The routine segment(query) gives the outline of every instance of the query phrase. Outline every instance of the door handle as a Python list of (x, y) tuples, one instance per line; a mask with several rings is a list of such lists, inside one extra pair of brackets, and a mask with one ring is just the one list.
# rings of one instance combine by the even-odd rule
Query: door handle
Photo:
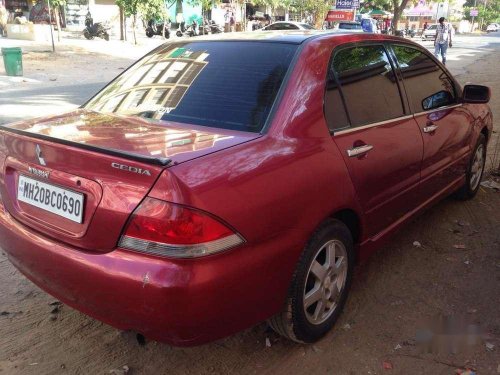
[(431, 124), (433, 125), (429, 125), (423, 128), (423, 132), (426, 133), (430, 133), (435, 131), (438, 127), (439, 126), (435, 125)]
[(362, 155), (370, 151), (374, 147), (371, 145), (361, 145), (363, 146), (354, 147), (350, 149), (347, 150), (347, 155), (350, 157), (354, 157)]

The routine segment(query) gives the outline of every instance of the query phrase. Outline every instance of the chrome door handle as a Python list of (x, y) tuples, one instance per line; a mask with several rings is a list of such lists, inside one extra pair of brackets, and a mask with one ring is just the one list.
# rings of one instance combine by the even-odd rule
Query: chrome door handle
[(424, 127), (423, 130), (424, 133), (430, 133), (435, 131), (438, 127), (437, 125), (431, 125)]
[(362, 155), (370, 151), (374, 147), (371, 145), (362, 145), (364, 146), (353, 147), (352, 149), (348, 149), (347, 152), (348, 156), (350, 157), (354, 157)]

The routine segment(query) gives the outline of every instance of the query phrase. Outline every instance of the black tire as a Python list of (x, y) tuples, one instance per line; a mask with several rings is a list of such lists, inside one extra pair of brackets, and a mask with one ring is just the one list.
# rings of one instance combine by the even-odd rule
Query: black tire
[[(455, 192), (455, 197), (460, 200), (468, 200), (474, 198), (477, 193), (479, 189), (482, 176), (484, 172), (484, 168), (486, 159), (486, 139), (484, 135), (480, 133), (479, 137), (468, 164), (466, 174), (466, 180), (464, 184), (460, 189)], [(479, 178), (479, 180), (476, 184), (476, 180), (472, 178), (474, 177), (473, 171), (474, 163), (476, 159), (476, 155), (482, 146), (482, 160)]]
[(164, 37), (167, 39), (171, 38), (170, 37), (170, 33), (169, 29), (165, 29), (164, 33)]
[[(355, 258), (352, 235), (348, 228), (341, 221), (334, 219), (329, 219), (322, 224), (311, 237), (300, 258), (293, 276), (283, 311), (269, 320), (270, 326), (279, 334), (291, 340), (302, 343), (314, 343), (329, 332), (342, 312), (350, 288)], [(307, 314), (311, 306), (315, 311), (318, 306), (314, 303), (308, 307), (304, 306), (305, 295), (311, 276), (312, 264), (318, 260), (325, 245), (333, 241), (343, 244), (347, 258), (345, 282), (336, 300), (336, 306), (327, 313), (326, 320), (313, 324)], [(325, 289), (325, 285), (320, 282), (318, 289)], [(336, 284), (333, 278), (331, 284)], [(330, 276), (327, 281), (330, 285)]]
[(147, 37), (150, 38), (152, 38), (154, 35), (154, 33), (152, 29), (148, 27), (145, 32)]
[(84, 37), (89, 40), (93, 39), (93, 38), (90, 33), (86, 28), (83, 32)]
[(180, 31), (176, 31), (176, 36), (178, 37), (182, 37), (182, 32)]

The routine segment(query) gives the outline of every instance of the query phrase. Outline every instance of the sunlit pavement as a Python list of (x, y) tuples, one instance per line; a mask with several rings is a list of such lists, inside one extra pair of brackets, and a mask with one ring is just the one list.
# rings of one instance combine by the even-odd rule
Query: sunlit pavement
[[(24, 77), (6, 77), (0, 69), (0, 124), (28, 118), (48, 115), (73, 109), (82, 104), (97, 91), (137, 59), (152, 49), (165, 42), (164, 38), (157, 36), (150, 39), (138, 33), (138, 45), (132, 44), (131, 34), (128, 42), (113, 40), (107, 42), (101, 39), (86, 40), (78, 33), (65, 33), (61, 43), (56, 41), (56, 54), (51, 53), (51, 42), (35, 42), (0, 38), (0, 47), (21, 47), (23, 51)], [(458, 78), (468, 72), (468, 68), (473, 71), (475, 62), (491, 54), (500, 52), (500, 32), (494, 34), (467, 36), (457, 35), (454, 39), (453, 47), (448, 50), (448, 67)], [(413, 38), (414, 41), (433, 51), (433, 42)], [(174, 36), (170, 40), (179, 39)]]

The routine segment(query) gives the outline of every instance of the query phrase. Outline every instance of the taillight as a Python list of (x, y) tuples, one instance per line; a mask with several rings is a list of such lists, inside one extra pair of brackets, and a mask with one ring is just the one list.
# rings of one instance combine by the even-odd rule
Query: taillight
[(178, 258), (192, 258), (216, 253), (237, 246), (245, 241), (238, 234), (216, 219), (200, 211), (176, 204), (148, 197), (141, 204), (134, 212), (119, 243), (119, 247), (156, 255)]

